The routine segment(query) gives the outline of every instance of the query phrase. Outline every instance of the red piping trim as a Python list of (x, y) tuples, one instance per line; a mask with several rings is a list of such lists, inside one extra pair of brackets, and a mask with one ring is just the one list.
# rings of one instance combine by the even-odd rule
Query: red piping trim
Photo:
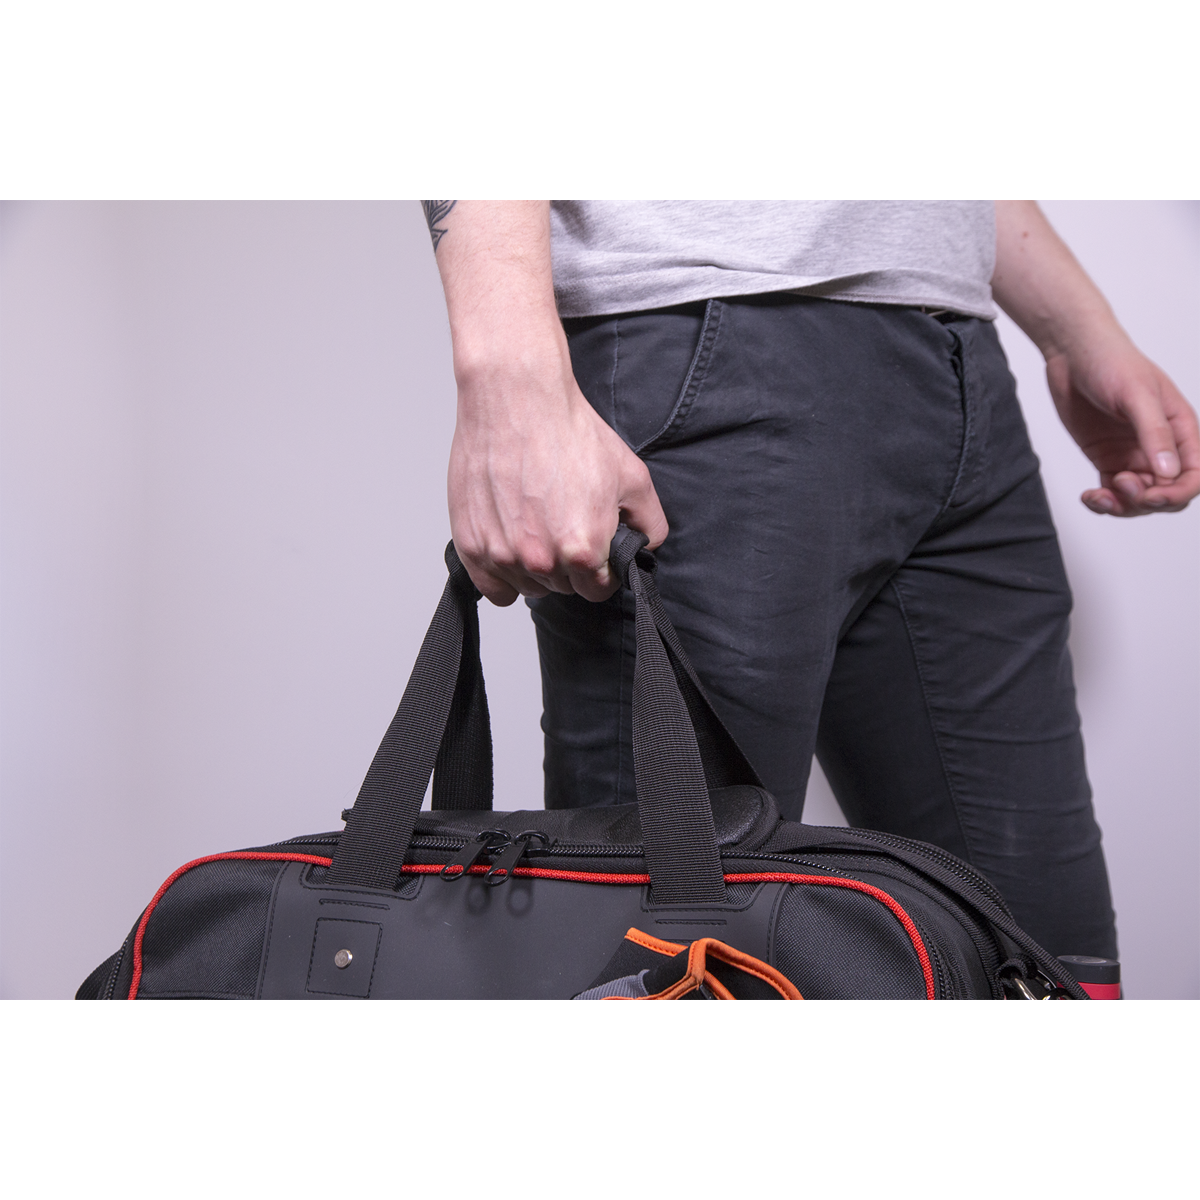
[[(567, 871), (544, 868), (517, 867), (513, 872), (514, 876), (543, 878), (590, 883), (608, 883), (622, 885), (642, 885), (650, 883), (650, 876), (646, 874), (607, 874)], [(440, 874), (444, 868), (435, 864), (406, 864), (401, 868), (404, 874)], [(486, 874), (490, 868), (486, 864), (470, 866), (468, 873), (474, 875)], [(459, 879), (463, 873), (459, 872), (446, 878)], [(502, 870), (497, 874), (504, 875)]]
[[(860, 881), (833, 877), (802, 875), (780, 872), (724, 874), (726, 883), (770, 882), (843, 887), (869, 895), (887, 907), (901, 924), (912, 943), (923, 971), (927, 999), (935, 999), (935, 986), (931, 962), (918, 930), (909, 915), (895, 899), (880, 889)], [(170, 886), (191, 869), (214, 861), (239, 860), (299, 862), (329, 867), (332, 863), (332, 858), (312, 855), (242, 851), (218, 854), (199, 858), (183, 865), (164, 881), (143, 913), (135, 938), (133, 959), (134, 967), (128, 999), (136, 999), (143, 968), (142, 947), (147, 923), (156, 906)], [(649, 874), (607, 874), (526, 867), (516, 867), (513, 876), (616, 885), (644, 885), (650, 882)], [(402, 872), (408, 874), (439, 874), (443, 868), (435, 864), (404, 864)], [(470, 868), (470, 874), (485, 874), (489, 867), (479, 864)]]
[[(833, 877), (801, 875), (779, 872), (724, 874), (726, 883), (772, 882), (843, 887), (870, 895), (888, 908), (900, 923), (912, 943), (922, 969), (927, 999), (935, 999), (936, 991), (931, 961), (920, 934), (910, 916), (894, 898), (880, 889), (860, 881)], [(518, 877), (547, 878), (568, 881), (633, 885), (650, 884), (649, 874), (607, 874), (526, 867), (516, 867), (513, 874)], [(403, 865), (402, 872), (422, 874), (437, 873), (443, 869), (435, 865)], [(472, 874), (484, 874), (488, 868), (481, 865), (470, 868)]]
[(857, 880), (817, 876), (799, 876), (778, 872), (762, 872), (760, 873), (730, 874), (725, 875), (726, 882), (776, 882), (845, 887), (871, 896), (886, 906), (899, 921), (912, 943), (922, 968), (926, 989), (926, 998), (932, 1000), (936, 998), (934, 977), (930, 958), (915, 924), (905, 910), (892, 896), (878, 888)]
[(134, 968), (128, 996), (129, 1001), (136, 999), (143, 970), (142, 948), (145, 931), (150, 917), (158, 903), (171, 885), (187, 872), (194, 868), (214, 861), (240, 860), (301, 862), (329, 867), (332, 862), (331, 858), (312, 855), (243, 851), (217, 854), (196, 859), (184, 864), (165, 880), (153, 897), (142, 916), (135, 937), (133, 959)]

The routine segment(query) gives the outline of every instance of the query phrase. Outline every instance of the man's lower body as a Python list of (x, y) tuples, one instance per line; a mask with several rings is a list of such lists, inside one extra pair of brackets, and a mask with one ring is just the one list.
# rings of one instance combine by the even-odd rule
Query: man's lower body
[[(1110, 892), (1087, 780), (1067, 643), (1070, 592), (1037, 467), (994, 327), (985, 320), (773, 294), (566, 323), (576, 377), (590, 403), (647, 462), (672, 531), (658, 554), (663, 601), (715, 705), (789, 819), (799, 820), (814, 751), (850, 823), (936, 843), (973, 863), (1001, 889), (1020, 924), (1051, 952), (1117, 956)], [(602, 605), (556, 595), (531, 602), (542, 658), (547, 806), (622, 803), (635, 799), (630, 731), (634, 643), (631, 596), (623, 591)]]

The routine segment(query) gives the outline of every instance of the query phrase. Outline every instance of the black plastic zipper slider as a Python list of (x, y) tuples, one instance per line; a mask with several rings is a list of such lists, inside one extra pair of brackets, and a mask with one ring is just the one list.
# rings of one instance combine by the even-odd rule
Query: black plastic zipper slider
[(439, 876), (447, 882), (453, 882), (466, 875), (479, 859), (487, 853), (494, 853), (509, 844), (509, 836), (506, 832), (498, 830), (486, 830), (476, 835), (475, 839), (467, 844), (459, 854), (442, 868)]
[(543, 846), (547, 846), (551, 843), (549, 837), (540, 831), (525, 831), (520, 834), (501, 853), (484, 877), (486, 884), (492, 887), (501, 885), (509, 878), (529, 847), (529, 841), (534, 838), (538, 838)]

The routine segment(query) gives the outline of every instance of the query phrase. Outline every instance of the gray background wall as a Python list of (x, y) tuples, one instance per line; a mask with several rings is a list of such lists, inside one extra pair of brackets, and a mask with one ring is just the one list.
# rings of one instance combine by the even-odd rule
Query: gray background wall
[[(4, 204), (0, 218), (0, 996), (65, 997), (119, 942), (163, 877), (189, 857), (338, 825), (392, 712), (441, 587), (440, 553), (448, 534), (443, 481), (455, 407), (448, 334), (434, 262), (416, 203)], [(1128, 523), (1094, 517), (1077, 502), (1093, 472), (1054, 418), (1035, 349), (1003, 318), (1000, 327), (1044, 470), (1077, 600), (1073, 644), (1089, 762), (1114, 885), (1130, 997), (1200, 997), (1200, 509)], [(1051, 203), (1044, 207), (1141, 345), (1200, 403), (1200, 203)], [(484, 607), (484, 651), (493, 711), (499, 807), (540, 805), (539, 681), (526, 610)], [(818, 824), (842, 820), (818, 772), (806, 818)]]

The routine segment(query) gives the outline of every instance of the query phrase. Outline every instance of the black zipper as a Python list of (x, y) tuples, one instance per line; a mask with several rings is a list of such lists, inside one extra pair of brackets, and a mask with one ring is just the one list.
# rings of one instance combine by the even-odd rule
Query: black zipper
[(105, 1000), (112, 1000), (116, 984), (125, 955), (130, 943), (130, 937), (127, 936), (117, 954), (115, 963), (105, 985), (105, 993), (101, 998)]
[(852, 833), (857, 837), (885, 845), (898, 843), (904, 848), (941, 865), (951, 873), (974, 886), (1005, 912), (1009, 912), (1006, 901), (987, 878), (957, 857), (924, 843), (914, 841), (894, 835), (882, 834), (870, 830), (854, 829)]
[[(645, 853), (643, 844), (581, 843), (552, 842), (547, 845), (527, 848), (525, 854), (531, 857), (643, 858)], [(722, 856), (760, 861), (774, 861), (803, 866), (847, 878), (853, 877), (826, 864), (815, 863), (792, 854), (776, 854), (742, 851), (733, 846), (721, 849)], [(409, 845), (411, 849), (434, 851), (459, 851), (471, 846), (476, 839), (458, 835), (416, 834)], [(339, 834), (314, 836), (300, 836), (270, 844), (263, 849), (292, 845), (337, 845)], [(853, 854), (854, 850), (839, 848), (821, 852), (829, 854)], [(968, 875), (956, 870), (958, 876), (968, 882), (976, 882)], [(1000, 898), (988, 885), (989, 898)], [(863, 851), (870, 854), (869, 847)]]
[[(546, 839), (548, 845), (528, 847), (527, 854), (542, 856), (591, 857), (625, 857), (638, 858), (644, 856), (644, 847), (639, 844), (625, 844), (552, 843), (541, 831), (529, 831), (531, 835), (535, 834)], [(458, 835), (436, 835), (416, 834), (409, 845), (413, 849), (436, 851), (442, 850), (449, 851), (464, 849), (476, 839)], [(339, 840), (339, 834), (319, 836), (301, 836), (270, 844), (262, 849), (269, 849), (291, 845), (336, 845)]]
[[(948, 871), (980, 891), (1009, 915), (1007, 905), (1002, 896), (986, 878), (956, 857), (921, 843), (893, 835), (881, 834), (867, 830), (846, 830), (851, 836), (882, 845), (896, 844), (940, 865)], [(644, 846), (631, 844), (552, 843), (548, 846), (530, 848), (529, 854), (571, 857), (644, 857)], [(410, 848), (428, 850), (462, 850), (475, 839), (460, 835), (431, 834), (415, 834)], [(298, 844), (320, 845), (338, 843), (340, 834), (301, 836), (270, 844), (267, 848)], [(747, 852), (739, 853), (735, 847), (723, 848), (731, 856), (792, 862), (799, 861), (793, 857), (782, 855), (766, 855)], [(850, 853), (854, 851), (839, 848), (820, 851), (829, 854)]]

